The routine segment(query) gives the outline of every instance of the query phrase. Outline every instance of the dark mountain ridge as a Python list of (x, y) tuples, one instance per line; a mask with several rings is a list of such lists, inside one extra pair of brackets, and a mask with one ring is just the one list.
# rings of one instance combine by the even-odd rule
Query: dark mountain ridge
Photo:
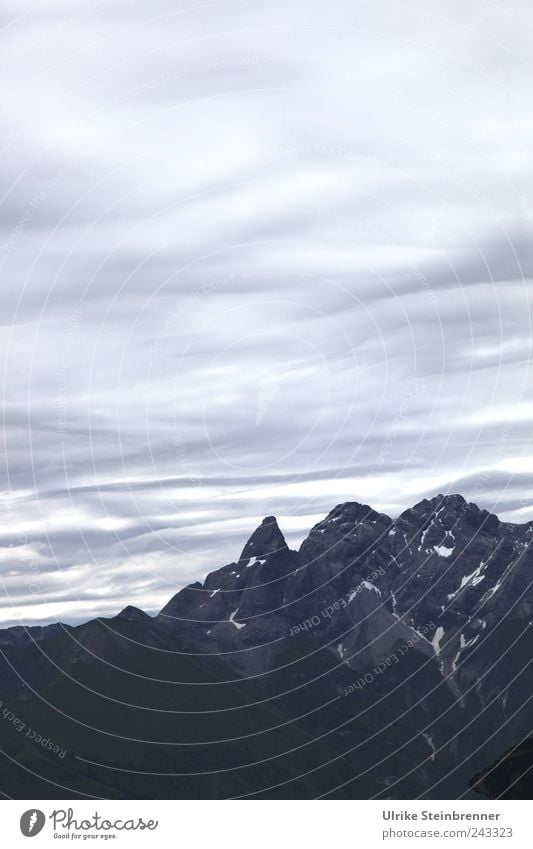
[[(438, 496), (407, 509), (395, 520), (355, 501), (339, 505), (311, 530), (297, 552), (289, 549), (274, 517), (268, 516), (251, 536), (238, 559), (178, 592), (155, 618), (130, 605), (111, 619), (102, 618), (77, 626), (16, 627), (0, 631), (0, 671), (2, 791), (20, 797), (116, 796), (126, 798), (222, 798), (240, 796), (287, 798), (455, 798), (471, 795), (470, 778), (481, 773), (500, 754), (521, 742), (531, 732), (531, 622), (533, 618), (533, 524), (507, 524), (458, 495)], [(27, 727), (43, 729), (35, 736), (56, 741), (66, 753), (62, 758), (36, 744)]]

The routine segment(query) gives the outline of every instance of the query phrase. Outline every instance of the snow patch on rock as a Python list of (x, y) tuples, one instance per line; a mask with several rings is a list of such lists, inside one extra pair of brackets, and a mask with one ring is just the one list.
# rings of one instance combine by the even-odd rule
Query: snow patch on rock
[(439, 545), (441, 546), (434, 546), (433, 548), (436, 553), (440, 556), (444, 558), (450, 557), (453, 553), (455, 547), (450, 548), (445, 546)]
[(431, 642), (436, 655), (438, 656), (440, 654), (441, 646), (440, 644), (445, 632), (443, 627), (439, 626), (436, 631)]
[(247, 623), (240, 623), (236, 622), (234, 618), (238, 612), (239, 607), (230, 615), (229, 622), (232, 624), (239, 630), (245, 627)]

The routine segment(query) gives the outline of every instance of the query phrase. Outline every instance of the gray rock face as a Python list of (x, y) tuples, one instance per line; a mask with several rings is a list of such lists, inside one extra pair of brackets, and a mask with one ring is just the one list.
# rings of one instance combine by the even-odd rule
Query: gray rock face
[(531, 547), (533, 524), (517, 525), (505, 523), (457, 494), (424, 500), (394, 520), (364, 504), (352, 503), (340, 504), (312, 529), (298, 552), (289, 551), (274, 518), (265, 519), (245, 547), (239, 561), (211, 575), (195, 594), (196, 605), (191, 605), (191, 588), (180, 592), (161, 613), (186, 609), (207, 626), (195, 638), (236, 653), (228, 658), (242, 673), (251, 674), (267, 671), (275, 661), (272, 647), (293, 639), (319, 641), (324, 650), (332, 652), (345, 667), (362, 672), (390, 658), (396, 644), (416, 639), (412, 651), (434, 665), (461, 706), (473, 699), (484, 707), (497, 705), (502, 715), (511, 707), (520, 708), (524, 687), (521, 671), (527, 654), (533, 607), (533, 563)]
[(257, 561), (276, 555), (283, 555), (289, 550), (284, 538), (279, 528), (275, 517), (269, 516), (264, 519), (262, 523), (251, 536), (244, 548), (238, 562), (239, 566), (248, 567), (252, 560)]

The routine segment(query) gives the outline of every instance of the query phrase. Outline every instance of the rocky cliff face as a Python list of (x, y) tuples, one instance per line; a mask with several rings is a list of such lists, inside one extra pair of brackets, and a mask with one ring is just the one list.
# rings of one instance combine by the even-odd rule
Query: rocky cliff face
[[(27, 712), (44, 703), (52, 728), (58, 704), (78, 710), (63, 727), (74, 753), (81, 745), (94, 773), (91, 780), (124, 794), (158, 797), (162, 788), (156, 780), (145, 780), (141, 791), (114, 769), (132, 763), (132, 774), (155, 758), (151, 735), (160, 733), (155, 719), (164, 714), (167, 737), (156, 757), (163, 773), (185, 772), (192, 777), (173, 783), (175, 795), (252, 795), (297, 798), (317, 795), (402, 798), (458, 796), (469, 793), (468, 780), (494, 760), (494, 753), (518, 743), (531, 727), (529, 667), (533, 654), (530, 629), (533, 618), (533, 523), (512, 526), (456, 495), (424, 500), (394, 520), (358, 503), (341, 504), (312, 529), (298, 551), (288, 549), (275, 517), (267, 517), (247, 542), (238, 560), (177, 593), (155, 618), (129, 607), (112, 620), (98, 620), (76, 628), (57, 625), (35, 629), (9, 629), (0, 633), (0, 694)], [(189, 741), (186, 756), (177, 758), (176, 739), (183, 731), (184, 715), (204, 740)], [(86, 739), (65, 729), (86, 721), (89, 701), (100, 720)], [(268, 781), (241, 765), (260, 750), (268, 766)], [(82, 796), (88, 785), (75, 756), (68, 779)], [(101, 744), (108, 734), (137, 741), (131, 749), (114, 741), (111, 751)], [(207, 756), (212, 776), (225, 776), (224, 782), (199, 780)], [(302, 769), (293, 744), (298, 739), (310, 769)], [(221, 725), (220, 710), (233, 719), (233, 733)], [(250, 726), (244, 742), (235, 731)], [(224, 773), (223, 756), (235, 767)]]
[(395, 522), (367, 506), (354, 503), (341, 504), (313, 529), (297, 553), (288, 549), (275, 519), (269, 516), (253, 534), (238, 561), (210, 575), (203, 585), (197, 584), (177, 594), (161, 612), (160, 618), (173, 628), (182, 629), (203, 644), (228, 644), (259, 649), (244, 662), (248, 668), (260, 663), (265, 642), (312, 634), (321, 639), (325, 649), (337, 652), (341, 638), (343, 663), (356, 669), (385, 657), (396, 640), (424, 631), (416, 650), (434, 661), (453, 691), (466, 698), (474, 687), (481, 700), (509, 698), (513, 679), (513, 659), (496, 663), (512, 632), (520, 645), (533, 620), (532, 556), (533, 524), (511, 525), (455, 495), (425, 500), (402, 514)]

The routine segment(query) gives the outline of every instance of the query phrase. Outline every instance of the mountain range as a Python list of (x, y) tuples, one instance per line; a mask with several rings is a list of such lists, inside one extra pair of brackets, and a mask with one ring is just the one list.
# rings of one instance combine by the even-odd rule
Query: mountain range
[(455, 494), (424, 500), (394, 519), (356, 502), (340, 504), (312, 529), (297, 552), (289, 548), (274, 516), (266, 517), (247, 542), (237, 560), (176, 593), (156, 617), (130, 605), (112, 618), (99, 618), (83, 624), (8, 628), (0, 632), (0, 791), (9, 798), (363, 798), (391, 799), (526, 798), (531, 792), (530, 768), (533, 764), (531, 681), (533, 605), (533, 523), (509, 524)]

